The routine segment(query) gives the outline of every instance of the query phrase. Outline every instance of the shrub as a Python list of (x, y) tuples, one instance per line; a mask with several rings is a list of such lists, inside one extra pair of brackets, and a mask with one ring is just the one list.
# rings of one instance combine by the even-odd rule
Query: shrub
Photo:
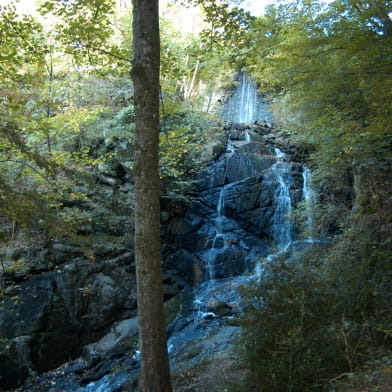
[[(385, 330), (388, 323), (377, 311), (378, 306), (373, 299), (362, 297), (363, 302), (356, 302), (363, 287), (372, 283), (376, 274), (351, 276), (348, 271), (354, 265), (342, 263), (342, 259), (331, 261), (337, 254), (336, 246), (331, 251), (319, 245), (314, 245), (306, 251), (283, 255), (272, 260), (266, 265), (261, 280), (242, 290), (245, 301), (244, 313), (241, 318), (242, 334), (236, 349), (248, 372), (248, 376), (244, 390), (262, 392), (301, 392), (322, 390), (327, 382), (344, 373), (352, 372), (354, 368), (366, 360), (375, 346), (381, 344), (378, 325), (383, 325)], [(347, 266), (347, 270), (339, 272), (335, 269), (337, 265)], [(386, 288), (385, 280), (379, 284)], [(385, 301), (381, 307), (385, 311)], [(369, 312), (369, 306), (374, 307)], [(382, 343), (388, 343), (385, 338)]]

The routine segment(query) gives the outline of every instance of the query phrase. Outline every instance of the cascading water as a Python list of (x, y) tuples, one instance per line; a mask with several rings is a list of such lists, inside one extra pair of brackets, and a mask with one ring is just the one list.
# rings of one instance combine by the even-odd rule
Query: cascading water
[(257, 103), (257, 91), (255, 83), (245, 74), (241, 74), (240, 87), (241, 85), (240, 94), (240, 110), (238, 116), (238, 123), (248, 123), (254, 121), (256, 114), (257, 109), (255, 103)]
[(227, 140), (226, 151), (228, 153), (233, 153), (234, 151), (234, 146), (231, 139), (231, 138), (230, 134)]
[(287, 163), (285, 154), (277, 148), (275, 148), (275, 152), (277, 161), (271, 168), (277, 180), (278, 186), (275, 192), (275, 200), (276, 204), (274, 214), (272, 220), (272, 229), (274, 241), (279, 248), (286, 248), (292, 241), (292, 226), (288, 219), (287, 215), (291, 212), (292, 206), (290, 189), (293, 184), (293, 180), (291, 172), (291, 166)]
[(227, 186), (223, 186), (220, 191), (219, 194), (216, 211), (217, 215), (216, 221), (216, 225), (217, 231), (216, 236), (223, 234), (223, 223), (222, 221), (224, 216), (225, 200), (225, 193)]
[(253, 79), (251, 79), (245, 71), (239, 74), (239, 84), (233, 91), (226, 103), (222, 115), (222, 119), (226, 121), (241, 123), (252, 123), (256, 121), (264, 121), (271, 122), (271, 116), (268, 110), (268, 105), (262, 101), (261, 97), (257, 91), (257, 86)]
[[(266, 257), (264, 263), (280, 254), (292, 243), (293, 231), (292, 226), (287, 217), (292, 208), (291, 191), (293, 180), (290, 164), (282, 151), (275, 149), (275, 164), (269, 151), (264, 145), (267, 164), (263, 165), (255, 158), (256, 153), (251, 148), (258, 142), (252, 142), (250, 133), (246, 132), (241, 142), (229, 138), (226, 148), (226, 154), (222, 154), (219, 162), (224, 164), (211, 167), (222, 170), (212, 171), (206, 181), (205, 194), (200, 195), (201, 203), (207, 212), (204, 217), (205, 241), (192, 255), (204, 268), (204, 281), (189, 290), (193, 296), (185, 306), (186, 312), (180, 312), (172, 328), (168, 344), (171, 361), (175, 364), (176, 359), (187, 346), (198, 340), (204, 342), (206, 336), (210, 336), (215, 330), (228, 324), (223, 317), (216, 314), (216, 304), (231, 304), (239, 309), (241, 300), (237, 290), (239, 284), (245, 284), (256, 277), (262, 266), (254, 261)], [(247, 75), (242, 74), (237, 96), (238, 100), (232, 106), (230, 117), (226, 120), (246, 123), (258, 120), (269, 120), (269, 114), (254, 102), (257, 98), (256, 87)], [(237, 199), (244, 198), (244, 207), (264, 191), (271, 196), (265, 207), (269, 209), (266, 227), (261, 228), (258, 234), (248, 232), (232, 217), (235, 205), (241, 204)], [(100, 379), (80, 388), (73, 385), (64, 386), (61, 390), (65, 392), (111, 392), (119, 389), (119, 385), (127, 378), (127, 371), (111, 372)], [(312, 198), (309, 186), (310, 180), (310, 171), (304, 170), (304, 182), (303, 197), (309, 208)], [(269, 243), (268, 236), (272, 236), (275, 245), (278, 249), (278, 253), (266, 254)], [(273, 190), (260, 188), (252, 193), (248, 189), (259, 186), (273, 186)], [(237, 271), (237, 262), (245, 265), (251, 259), (250, 266)], [(255, 204), (248, 212), (261, 211), (262, 207)], [(248, 255), (242, 259), (234, 259), (232, 254)], [(232, 270), (222, 266), (230, 262)], [(259, 215), (255, 214), (255, 221), (260, 222)], [(263, 181), (264, 174), (270, 181)], [(242, 210), (236, 216), (241, 218)], [(308, 223), (311, 227), (312, 222), (309, 217)], [(217, 268), (225, 268), (224, 273)], [(235, 189), (244, 191), (236, 193)], [(260, 204), (264, 200), (260, 196)], [(137, 364), (133, 371), (137, 371)]]
[(224, 214), (225, 202), (225, 194), (230, 185), (224, 185), (219, 192), (216, 208), (216, 217), (213, 222), (215, 233), (211, 243), (211, 247), (200, 255), (205, 264), (205, 281), (202, 285), (202, 288), (198, 287), (194, 293), (195, 297), (194, 302), (196, 306), (196, 322), (200, 321), (204, 316), (212, 314), (208, 311), (209, 303), (211, 301), (210, 294), (213, 290), (215, 286), (215, 265), (216, 259), (221, 252), (227, 239), (224, 232), (224, 224), (227, 219)]
[[(223, 259), (225, 263), (230, 261), (225, 258), (225, 249), (229, 248), (234, 241), (243, 250), (247, 249), (249, 253), (251, 248), (238, 239), (238, 234), (241, 230), (237, 223), (226, 216), (228, 199), (234, 195), (230, 190), (236, 186), (236, 181), (222, 186), (218, 192), (215, 184), (219, 175), (212, 173), (210, 179), (210, 190), (216, 194), (215, 217), (212, 221), (212, 237), (209, 242), (209, 249), (199, 252), (198, 256), (204, 263), (206, 280), (194, 288), (193, 315), (188, 318), (193, 321), (187, 324), (180, 332), (173, 335), (169, 340), (169, 350), (174, 357), (182, 345), (198, 339), (202, 331), (208, 331), (209, 325), (214, 325), (214, 320), (220, 318), (214, 313), (214, 303), (235, 303), (240, 304), (241, 300), (237, 290), (238, 286), (256, 278), (258, 268), (256, 264), (256, 275), (251, 272), (223, 278), (219, 277), (216, 270), (218, 259)], [(272, 218), (272, 235), (275, 243), (281, 251), (287, 248), (292, 241), (292, 227), (287, 217), (292, 207), (290, 189), (293, 185), (293, 178), (291, 174), (291, 167), (284, 153), (275, 148), (276, 162), (270, 168), (270, 174), (273, 179), (272, 184), (275, 190), (274, 199), (274, 212)], [(236, 97), (236, 102), (231, 104), (231, 116), (229, 120), (243, 123), (255, 121), (257, 109), (257, 97), (256, 86), (247, 75), (243, 74), (240, 80), (240, 84)], [(243, 179), (258, 175), (253, 159), (249, 159), (253, 154), (237, 154), (240, 144), (234, 145), (229, 136), (226, 152), (233, 153), (233, 161), (236, 156), (237, 166), (226, 165), (225, 176), (229, 175), (226, 171), (228, 167), (232, 170), (237, 170), (243, 174)], [(255, 247), (260, 246), (257, 239), (252, 239), (253, 257), (258, 258), (264, 250), (254, 251)], [(250, 132), (245, 132), (244, 138), (246, 142), (251, 143)], [(263, 119), (269, 119), (264, 112)], [(223, 160), (231, 159), (226, 156)], [(271, 254), (271, 258), (277, 254)], [(237, 182), (241, 182), (240, 178)]]
[(274, 194), (275, 208), (272, 220), (272, 229), (273, 239), (277, 247), (277, 251), (269, 254), (262, 263), (257, 263), (255, 270), (255, 276), (260, 280), (263, 270), (263, 265), (270, 262), (275, 258), (279, 256), (289, 248), (293, 241), (292, 234), (293, 229), (287, 215), (291, 212), (292, 208), (291, 194), (290, 189), (293, 185), (293, 178), (291, 172), (291, 167), (287, 161), (286, 155), (282, 151), (275, 147), (276, 163), (271, 168), (272, 173), (276, 180), (277, 187)]

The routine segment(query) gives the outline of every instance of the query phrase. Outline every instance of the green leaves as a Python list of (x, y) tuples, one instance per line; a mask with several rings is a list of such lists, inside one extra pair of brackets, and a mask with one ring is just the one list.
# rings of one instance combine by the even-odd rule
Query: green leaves
[(77, 61), (84, 63), (88, 57), (93, 66), (100, 68), (107, 67), (111, 64), (120, 62), (126, 64), (129, 68), (130, 59), (126, 53), (121, 50), (121, 41), (120, 37), (116, 36), (114, 28), (115, 23), (115, 2), (112, 0), (87, 0), (64, 1), (48, 0), (43, 2), (39, 9), (41, 14), (46, 16), (51, 15), (56, 18), (56, 39), (64, 44), (68, 53), (72, 53)]
[[(270, 260), (264, 267), (261, 280), (242, 290), (245, 300), (245, 310), (240, 319), (243, 332), (238, 343), (237, 350), (249, 372), (244, 391), (252, 390), (262, 392), (285, 391), (289, 392), (318, 391), (329, 389), (329, 381), (346, 372), (352, 372), (354, 368), (388, 345), (388, 327), (391, 322), (390, 311), (390, 285), (392, 276), (389, 260), (376, 257), (377, 253), (390, 254), (390, 242), (371, 250), (364, 244), (369, 244), (369, 236), (374, 238), (371, 231), (365, 230), (347, 235), (344, 240), (332, 247), (315, 244), (304, 250), (288, 252)], [(380, 325), (387, 331), (380, 333)], [(358, 255), (362, 262), (358, 264)]]
[[(355, 205), (359, 189), (353, 189), (353, 175), (357, 166), (366, 167), (370, 174), (377, 170), (377, 166), (392, 161), (390, 137), (392, 118), (391, 91), (392, 59), (392, 40), (387, 30), (391, 19), (384, 16), (391, 10), (390, 2), (337, 1), (327, 5), (319, 1), (302, 1), (283, 4), (277, 7), (271, 7), (265, 16), (256, 20), (253, 25), (253, 48), (248, 59), (253, 74), (263, 87), (274, 99), (280, 127), (296, 131), (296, 141), (311, 145), (314, 151), (312, 163), (316, 168), (320, 189), (327, 189), (333, 200), (328, 209), (335, 203), (337, 215), (342, 217), (341, 223), (350, 214), (352, 201)], [(383, 188), (373, 190), (375, 195)], [(340, 191), (344, 196), (337, 196)]]
[(391, 242), (386, 230), (391, 227), (392, 196), (391, 170), (392, 164), (391, 133), (392, 113), (391, 96), (392, 48), (389, 30), (391, 5), (390, 1), (370, 2), (342, 0), (325, 5), (318, 1), (300, 1), (269, 8), (268, 14), (254, 21), (251, 40), (253, 46), (248, 59), (253, 74), (274, 99), (278, 125), (294, 132), (296, 140), (309, 146), (313, 153), (309, 163), (314, 167), (313, 184), (318, 192), (318, 202), (313, 221), (321, 236), (333, 236), (335, 242), (331, 249), (318, 252), (313, 247), (312, 254), (287, 255), (271, 261), (266, 267), (264, 279), (253, 289), (247, 292), (247, 307), (243, 321), (244, 336), (241, 342), (245, 347), (243, 354), (250, 369), (250, 380), (256, 391), (320, 391), (324, 382), (354, 367), (390, 341), (386, 333), (382, 338), (377, 331), (377, 325), (391, 325), (390, 306), (391, 263)]

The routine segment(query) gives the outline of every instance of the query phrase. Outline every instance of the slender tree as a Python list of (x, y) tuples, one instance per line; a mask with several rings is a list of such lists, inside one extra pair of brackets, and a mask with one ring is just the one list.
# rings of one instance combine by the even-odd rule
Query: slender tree
[(139, 333), (139, 341), (141, 352), (143, 392), (172, 392), (164, 322), (160, 238), (160, 196), (159, 157), (159, 85), (160, 49), (158, 0), (133, 0), (133, 65), (131, 74), (134, 86), (134, 98), (136, 125), (134, 165), (135, 169), (135, 248), (138, 301)]

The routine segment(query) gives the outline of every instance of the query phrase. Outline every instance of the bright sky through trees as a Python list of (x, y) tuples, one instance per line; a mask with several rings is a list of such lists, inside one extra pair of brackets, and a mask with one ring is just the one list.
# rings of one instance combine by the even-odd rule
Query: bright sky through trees
[[(276, 0), (244, 0), (242, 4), (243, 8), (249, 11), (256, 16), (263, 14), (266, 5), (275, 1)], [(35, 8), (36, 8), (34, 0), (19, 0), (17, 3), (17, 11), (25, 13), (34, 13)], [(0, 0), (0, 6), (4, 6), (9, 4), (13, 0)]]
[(267, 4), (270, 4), (274, 2), (274, 0), (245, 0), (242, 5), (244, 9), (249, 10), (252, 14), (253, 15), (258, 16), (262, 15)]
[[(34, 12), (36, 8), (35, 1), (33, 0), (21, 0), (18, 2), (14, 2), (16, 5), (18, 12), (28, 13), (32, 13)], [(4, 6), (8, 5), (12, 2), (13, 2), (12, 0), (0, 0), (0, 6)]]

